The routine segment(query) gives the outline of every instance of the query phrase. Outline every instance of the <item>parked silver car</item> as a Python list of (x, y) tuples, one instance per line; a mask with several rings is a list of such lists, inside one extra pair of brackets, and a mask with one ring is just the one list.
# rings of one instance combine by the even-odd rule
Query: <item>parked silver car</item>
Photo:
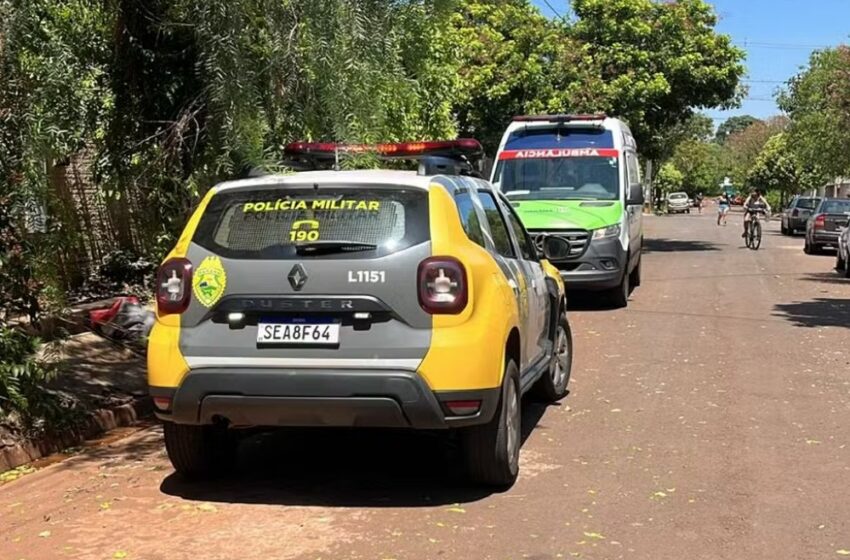
[(667, 198), (668, 213), (690, 213), (690, 209), (692, 205), (686, 193), (682, 192), (678, 192), (674, 193), (670, 193)]
[(795, 196), (786, 208), (782, 211), (781, 220), (781, 233), (784, 235), (792, 235), (801, 230), (805, 231), (807, 222), (812, 213), (820, 202), (820, 198), (804, 196)]

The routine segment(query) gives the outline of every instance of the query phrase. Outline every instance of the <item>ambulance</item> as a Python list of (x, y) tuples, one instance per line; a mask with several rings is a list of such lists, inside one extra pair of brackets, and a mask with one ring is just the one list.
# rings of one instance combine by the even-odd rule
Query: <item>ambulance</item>
[(505, 195), (537, 244), (552, 236), (560, 236), (571, 244), (569, 254), (552, 263), (558, 268), (567, 288), (603, 292), (614, 307), (626, 307), (632, 290), (641, 283), (641, 250), (643, 242), (642, 207), (644, 200), (636, 143), (627, 123), (603, 114), (588, 115), (543, 115), (515, 117), (500, 142), (491, 178), (494, 187)]

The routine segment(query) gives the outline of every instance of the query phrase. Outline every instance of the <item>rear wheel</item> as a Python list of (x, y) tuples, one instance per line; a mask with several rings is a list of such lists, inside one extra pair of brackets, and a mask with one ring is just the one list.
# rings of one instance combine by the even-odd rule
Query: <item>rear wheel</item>
[(208, 425), (204, 426), (184, 425), (168, 422), (164, 423), (164, 436), (167, 454), (172, 465), (177, 472), (185, 476), (194, 478), (206, 476), (225, 471), (235, 463), (237, 441), (234, 435), (224, 426)]
[(553, 352), (548, 371), (535, 383), (534, 394), (538, 399), (547, 402), (556, 402), (567, 396), (567, 389), (571, 373), (572, 363), (572, 339), (570, 326), (563, 310), (560, 314), (553, 343)]
[(837, 252), (835, 268), (838, 271), (843, 272), (845, 268), (846, 264), (845, 260), (842, 256), (840, 249)]
[(519, 389), (519, 377), (517, 365), (511, 360), (506, 364), (502, 387), (500, 403), (491, 421), (483, 425), (466, 428), (462, 433), (466, 466), (470, 476), (475, 482), (496, 487), (510, 487), (517, 479), (519, 468), (519, 454), (521, 442), (521, 399)]
[(781, 234), (786, 236), (790, 235), (794, 232), (793, 231), (786, 227), (784, 222), (782, 222), (781, 225)]

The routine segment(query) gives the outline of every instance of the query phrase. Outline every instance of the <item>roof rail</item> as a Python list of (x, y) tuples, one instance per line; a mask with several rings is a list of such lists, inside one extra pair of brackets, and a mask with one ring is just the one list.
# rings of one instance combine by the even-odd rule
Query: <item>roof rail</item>
[(297, 142), (286, 145), (284, 151), (287, 165), (301, 171), (316, 169), (339, 169), (339, 161), (343, 157), (359, 154), (373, 154), (383, 160), (407, 160), (420, 161), (419, 174), (451, 173), (481, 176), (476, 164), (483, 158), (484, 152), (480, 143), (474, 139), (465, 138), (451, 141), (430, 141), (374, 144), (344, 144), (317, 142)]
[(604, 113), (597, 113), (595, 114), (556, 114), (548, 115), (544, 114), (536, 115), (527, 115), (515, 116), (513, 119), (514, 122), (559, 122), (584, 121), (601, 121), (609, 117)]

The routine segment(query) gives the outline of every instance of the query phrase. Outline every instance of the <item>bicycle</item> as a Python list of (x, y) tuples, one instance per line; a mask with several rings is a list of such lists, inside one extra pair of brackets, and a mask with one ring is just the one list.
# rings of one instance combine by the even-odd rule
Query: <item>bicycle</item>
[(761, 216), (764, 216), (765, 220), (767, 220), (766, 210), (762, 208), (755, 208), (748, 211), (751, 215), (748, 232), (745, 241), (746, 247), (752, 250), (759, 250), (762, 240), (762, 233)]

